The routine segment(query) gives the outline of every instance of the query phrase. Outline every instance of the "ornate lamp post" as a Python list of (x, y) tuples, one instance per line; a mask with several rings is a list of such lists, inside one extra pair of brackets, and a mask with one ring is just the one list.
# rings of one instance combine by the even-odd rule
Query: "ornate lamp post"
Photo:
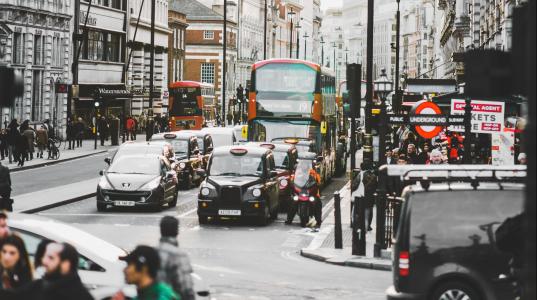
[(292, 58), (293, 42), (293, 28), (294, 26), (293, 19), (296, 14), (291, 8), (289, 12), (287, 14), (290, 20), (290, 24), (289, 45), (289, 58)]
[(303, 37), (304, 37), (304, 60), (307, 60), (307, 40), (310, 36), (306, 32)]
[(386, 162), (385, 152), (386, 142), (386, 127), (388, 126), (386, 123), (386, 98), (393, 90), (393, 81), (389, 80), (386, 74), (386, 69), (382, 68), (380, 77), (374, 82), (374, 87), (376, 92), (379, 96), (381, 100), (381, 111), (379, 129), (379, 149), (380, 154), (379, 161), (380, 165), (385, 164)]

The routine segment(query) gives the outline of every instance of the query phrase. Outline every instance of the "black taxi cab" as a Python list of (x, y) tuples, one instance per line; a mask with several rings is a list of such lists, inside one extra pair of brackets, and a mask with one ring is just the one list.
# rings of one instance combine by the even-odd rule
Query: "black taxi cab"
[(294, 144), (279, 144), (260, 142), (251, 142), (246, 144), (248, 146), (257, 146), (264, 147), (273, 151), (275, 161), (276, 169), (278, 171), (279, 197), (280, 203), (285, 209), (292, 200), (292, 192), (290, 183), (292, 175), (294, 174), (295, 168), (298, 158), (298, 151)]
[(203, 159), (198, 146), (198, 139), (193, 133), (180, 131), (178, 132), (161, 133), (152, 136), (151, 142), (166, 141), (172, 146), (175, 156), (175, 162), (173, 168), (177, 173), (178, 181), (181, 188), (185, 189), (189, 189), (194, 183), (199, 184), (203, 181), (203, 178), (198, 171), (204, 168)]
[(198, 215), (200, 224), (206, 224), (210, 219), (223, 218), (251, 218), (261, 225), (266, 225), (272, 219), (276, 219), (278, 215), (279, 201), (278, 175), (272, 150), (262, 147), (241, 145), (243, 146), (229, 146), (219, 147), (214, 150), (209, 162), (206, 179), (201, 185), (198, 197)]
[(200, 151), (200, 155), (204, 156), (203, 157), (203, 168), (206, 169), (210, 155), (211, 155), (214, 148), (212, 137), (209, 133), (203, 131), (197, 130), (184, 130), (181, 132), (186, 133), (190, 133), (196, 136), (198, 143), (198, 147)]

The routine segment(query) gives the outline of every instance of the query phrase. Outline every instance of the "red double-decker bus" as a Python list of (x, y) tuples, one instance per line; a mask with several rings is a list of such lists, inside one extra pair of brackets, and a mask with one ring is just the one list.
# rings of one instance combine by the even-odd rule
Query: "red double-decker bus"
[(315, 151), (319, 156), (323, 156), (324, 171), (321, 177), (327, 180), (334, 174), (335, 158), (335, 152), (337, 140), (337, 124), (336, 85), (334, 73), (313, 62), (291, 59), (272, 59), (259, 62), (253, 65), (252, 72), (248, 116), (248, 140), (255, 141), (269, 142), (283, 138), (305, 140), (311, 141), (313, 148), (309, 151)]
[(215, 105), (214, 86), (210, 84), (191, 81), (181, 81), (170, 84), (169, 89), (169, 111), (170, 131), (189, 130), (197, 130), (201, 129), (204, 123), (215, 119)]

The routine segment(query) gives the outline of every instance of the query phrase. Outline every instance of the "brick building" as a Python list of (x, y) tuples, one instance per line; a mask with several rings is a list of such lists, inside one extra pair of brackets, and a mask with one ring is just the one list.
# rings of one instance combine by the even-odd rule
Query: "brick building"
[[(224, 21), (223, 15), (195, 0), (173, 0), (174, 4), (181, 8), (182, 12), (186, 15), (187, 22), (189, 25), (186, 32), (186, 55), (184, 71), (184, 79), (203, 82), (213, 84), (215, 88), (215, 94), (219, 104), (222, 104), (223, 34), (222, 36)], [(232, 12), (228, 9), (230, 17), (227, 22), (227, 55), (226, 60), (227, 66), (226, 103), (230, 103), (235, 93), (235, 78), (237, 55), (237, 24), (231, 16)]]

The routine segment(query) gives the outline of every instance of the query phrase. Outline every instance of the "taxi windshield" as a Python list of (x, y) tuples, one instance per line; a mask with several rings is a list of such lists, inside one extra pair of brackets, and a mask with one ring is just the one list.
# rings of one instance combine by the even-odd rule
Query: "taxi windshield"
[(306, 186), (311, 184), (309, 183), (314, 183), (315, 179), (311, 177), (309, 171), (313, 168), (312, 166), (313, 164), (311, 160), (305, 160), (303, 159), (298, 161), (296, 169), (295, 174), (294, 182), (296, 186), (303, 187), (308, 187)]
[(287, 154), (287, 152), (273, 152), (274, 156), (275, 164), (277, 168), (281, 168), (286, 169), (289, 167), (289, 157)]
[(170, 142), (172, 146), (175, 153), (176, 154), (186, 154), (188, 153), (188, 149), (189, 143), (187, 140), (171, 140)]
[(261, 157), (248, 156), (248, 155), (243, 156), (229, 155), (231, 156), (221, 157), (212, 160), (210, 168), (210, 176), (252, 176), (261, 177), (263, 174), (263, 162)]
[(146, 156), (143, 157), (139, 156), (122, 156), (112, 164), (106, 173), (134, 174), (156, 175), (160, 175), (161, 171), (161, 167), (160, 160), (155, 156), (154, 160)]

